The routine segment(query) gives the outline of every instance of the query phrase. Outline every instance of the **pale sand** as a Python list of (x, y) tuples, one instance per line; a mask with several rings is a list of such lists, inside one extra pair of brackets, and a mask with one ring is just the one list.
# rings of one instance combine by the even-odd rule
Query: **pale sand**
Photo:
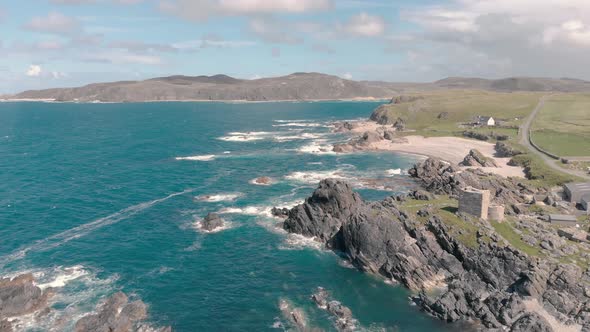
[[(500, 158), (494, 157), (495, 151), (494, 144), (488, 142), (456, 137), (431, 137), (415, 136), (405, 136), (407, 142), (403, 143), (384, 140), (370, 144), (366, 149), (377, 151), (389, 151), (400, 152), (438, 158), (446, 161), (458, 167), (468, 153), (472, 149), (476, 149), (486, 156), (495, 160), (499, 167), (478, 167), (486, 172), (497, 174), (506, 177), (525, 177), (523, 168), (507, 165), (511, 158)], [(358, 127), (354, 128), (351, 132), (356, 133), (363, 133), (367, 131), (374, 131), (383, 126), (371, 121), (364, 122), (357, 122)], [(464, 169), (477, 167), (459, 167)]]
[(536, 313), (545, 318), (554, 331), (565, 332), (578, 332), (582, 330), (581, 326), (577, 324), (571, 325), (566, 325), (558, 320), (553, 316), (539, 303), (537, 299), (531, 298), (524, 301), (525, 307), (527, 311), (531, 311)]

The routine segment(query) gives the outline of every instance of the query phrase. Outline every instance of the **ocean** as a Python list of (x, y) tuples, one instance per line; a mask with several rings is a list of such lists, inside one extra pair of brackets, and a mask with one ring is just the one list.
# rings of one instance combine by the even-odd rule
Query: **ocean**
[[(51, 302), (52, 312), (38, 321), (23, 319), (20, 328), (29, 331), (44, 331), (60, 321), (63, 330), (71, 330), (76, 319), (92, 310), (106, 296), (119, 290), (148, 304), (149, 322), (154, 326), (172, 326), (174, 331), (281, 331), (287, 325), (278, 307), (281, 298), (304, 310), (310, 325), (328, 330), (334, 330), (328, 314), (311, 303), (310, 296), (319, 285), (352, 310), (361, 331), (446, 331), (450, 327), (428, 316), (410, 303), (408, 290), (354, 269), (337, 255), (308, 239), (284, 234), (269, 213), (272, 206), (291, 207), (307, 198), (322, 178), (333, 177), (349, 180), (366, 200), (376, 200), (408, 189), (407, 169), (416, 161), (415, 157), (390, 153), (332, 154), (329, 145), (346, 137), (329, 132), (331, 121), (366, 118), (379, 102), (225, 103), (164, 102), (160, 103), (94, 104), (18, 102), (0, 104), (0, 277), (32, 271), (42, 287), (57, 287)], [(197, 224), (209, 212), (218, 212), (227, 221), (224, 228), (207, 234)], [(252, 180), (265, 175), (273, 180), (269, 186), (252, 184)], [(382, 188), (370, 179), (390, 184)]]

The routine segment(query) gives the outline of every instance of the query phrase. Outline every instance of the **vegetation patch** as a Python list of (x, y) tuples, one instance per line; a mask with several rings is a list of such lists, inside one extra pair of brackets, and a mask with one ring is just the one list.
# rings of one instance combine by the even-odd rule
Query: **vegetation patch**
[(514, 228), (510, 224), (509, 218), (503, 222), (498, 222), (492, 221), (491, 223), (497, 233), (501, 235), (510, 245), (519, 250), (531, 256), (541, 256), (540, 248), (532, 246), (523, 241), (520, 234), (516, 232)]

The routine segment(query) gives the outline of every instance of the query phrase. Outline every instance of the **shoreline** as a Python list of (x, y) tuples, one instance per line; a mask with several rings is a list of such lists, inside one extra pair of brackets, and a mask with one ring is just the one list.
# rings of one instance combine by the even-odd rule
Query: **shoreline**
[[(404, 142), (385, 140), (370, 142), (363, 146), (358, 151), (392, 152), (408, 154), (417, 156), (422, 159), (430, 157), (440, 159), (461, 170), (470, 169), (480, 169), (486, 172), (496, 174), (505, 177), (512, 177), (525, 178), (524, 168), (517, 166), (511, 166), (507, 164), (512, 158), (500, 158), (495, 156), (495, 148), (494, 144), (487, 142), (458, 137), (449, 136), (437, 137), (426, 137), (418, 135), (399, 136)], [(462, 166), (460, 164), (472, 149), (476, 149), (486, 157), (493, 159), (499, 167)], [(357, 135), (369, 132), (377, 132), (378, 130), (387, 127), (371, 121), (361, 121), (355, 122), (356, 126), (348, 132)]]
[(357, 97), (353, 98), (327, 99), (303, 99), (299, 100), (295, 99), (273, 100), (245, 100), (241, 99), (235, 100), (220, 100), (198, 99), (163, 100), (126, 101), (76, 101), (72, 100), (68, 101), (60, 101), (50, 98), (41, 98), (5, 99), (0, 99), (0, 103), (34, 102), (45, 103), (62, 103), (85, 104), (120, 104), (143, 103), (163, 103), (178, 102), (211, 103), (239, 104), (260, 103), (302, 103), (325, 102), (388, 102), (392, 99), (389, 97)]

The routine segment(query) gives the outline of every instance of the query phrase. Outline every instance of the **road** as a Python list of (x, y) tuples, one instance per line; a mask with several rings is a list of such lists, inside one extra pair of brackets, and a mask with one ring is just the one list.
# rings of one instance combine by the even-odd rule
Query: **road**
[(584, 172), (580, 171), (563, 168), (559, 166), (556, 162), (556, 160), (548, 156), (534, 147), (530, 141), (530, 128), (534, 120), (538, 113), (544, 106), (545, 101), (549, 96), (543, 96), (535, 108), (532, 112), (527, 118), (523, 124), (520, 128), (520, 144), (527, 147), (530, 151), (541, 157), (546, 164), (550, 167), (560, 172), (590, 180), (590, 176)]

